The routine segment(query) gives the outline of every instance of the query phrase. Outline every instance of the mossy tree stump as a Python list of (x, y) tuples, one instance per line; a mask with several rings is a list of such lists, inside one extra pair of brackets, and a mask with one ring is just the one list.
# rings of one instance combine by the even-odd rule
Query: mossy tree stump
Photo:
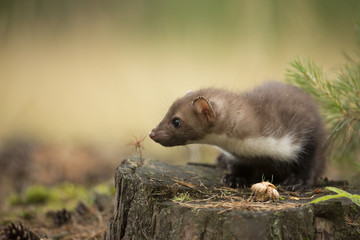
[(266, 239), (360, 239), (359, 225), (360, 219), (360, 208), (347, 199), (335, 200), (313, 205), (306, 204), (314, 194), (310, 192), (299, 196), (300, 200), (291, 198), (287, 192), (279, 192), (285, 199), (275, 202), (269, 202), (261, 203), (248, 200), (250, 196), (249, 189), (237, 190), (226, 188), (220, 183), (222, 171), (212, 166), (200, 165), (173, 166), (154, 160), (146, 160), (143, 165), (135, 158), (124, 160), (116, 170), (115, 175), (116, 192), (115, 197), (115, 208), (105, 238), (109, 240), (128, 239)]

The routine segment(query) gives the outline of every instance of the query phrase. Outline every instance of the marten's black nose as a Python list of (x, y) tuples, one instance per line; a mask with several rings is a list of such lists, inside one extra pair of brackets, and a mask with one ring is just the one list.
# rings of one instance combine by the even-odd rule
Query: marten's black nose
[(149, 137), (152, 139), (154, 139), (156, 135), (154, 131), (152, 131), (149, 133)]

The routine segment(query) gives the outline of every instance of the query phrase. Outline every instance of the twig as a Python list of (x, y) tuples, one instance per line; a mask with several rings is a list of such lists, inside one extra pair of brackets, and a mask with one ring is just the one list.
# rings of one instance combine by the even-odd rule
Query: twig
[(143, 164), (143, 160), (144, 160), (142, 157), (142, 150), (144, 149), (143, 142), (145, 140), (146, 136), (143, 136), (138, 138), (134, 136), (133, 135), (134, 141), (130, 142), (126, 145), (131, 146), (133, 146), (134, 147), (136, 152), (139, 152), (139, 154), (141, 165)]

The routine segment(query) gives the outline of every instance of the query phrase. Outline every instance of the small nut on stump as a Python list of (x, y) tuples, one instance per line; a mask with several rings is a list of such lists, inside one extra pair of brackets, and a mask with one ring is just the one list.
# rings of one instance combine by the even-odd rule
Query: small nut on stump
[(279, 199), (279, 194), (275, 187), (272, 183), (263, 181), (263, 182), (255, 184), (254, 183), (251, 187), (252, 192), (254, 195), (256, 200), (261, 202), (265, 202), (266, 201), (271, 200), (275, 201)]

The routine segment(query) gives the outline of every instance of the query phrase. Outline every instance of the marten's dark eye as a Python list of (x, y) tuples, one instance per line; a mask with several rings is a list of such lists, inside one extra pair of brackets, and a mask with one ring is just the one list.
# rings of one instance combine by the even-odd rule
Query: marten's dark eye
[(181, 122), (179, 118), (175, 118), (172, 120), (172, 124), (175, 128), (179, 128), (181, 124)]

